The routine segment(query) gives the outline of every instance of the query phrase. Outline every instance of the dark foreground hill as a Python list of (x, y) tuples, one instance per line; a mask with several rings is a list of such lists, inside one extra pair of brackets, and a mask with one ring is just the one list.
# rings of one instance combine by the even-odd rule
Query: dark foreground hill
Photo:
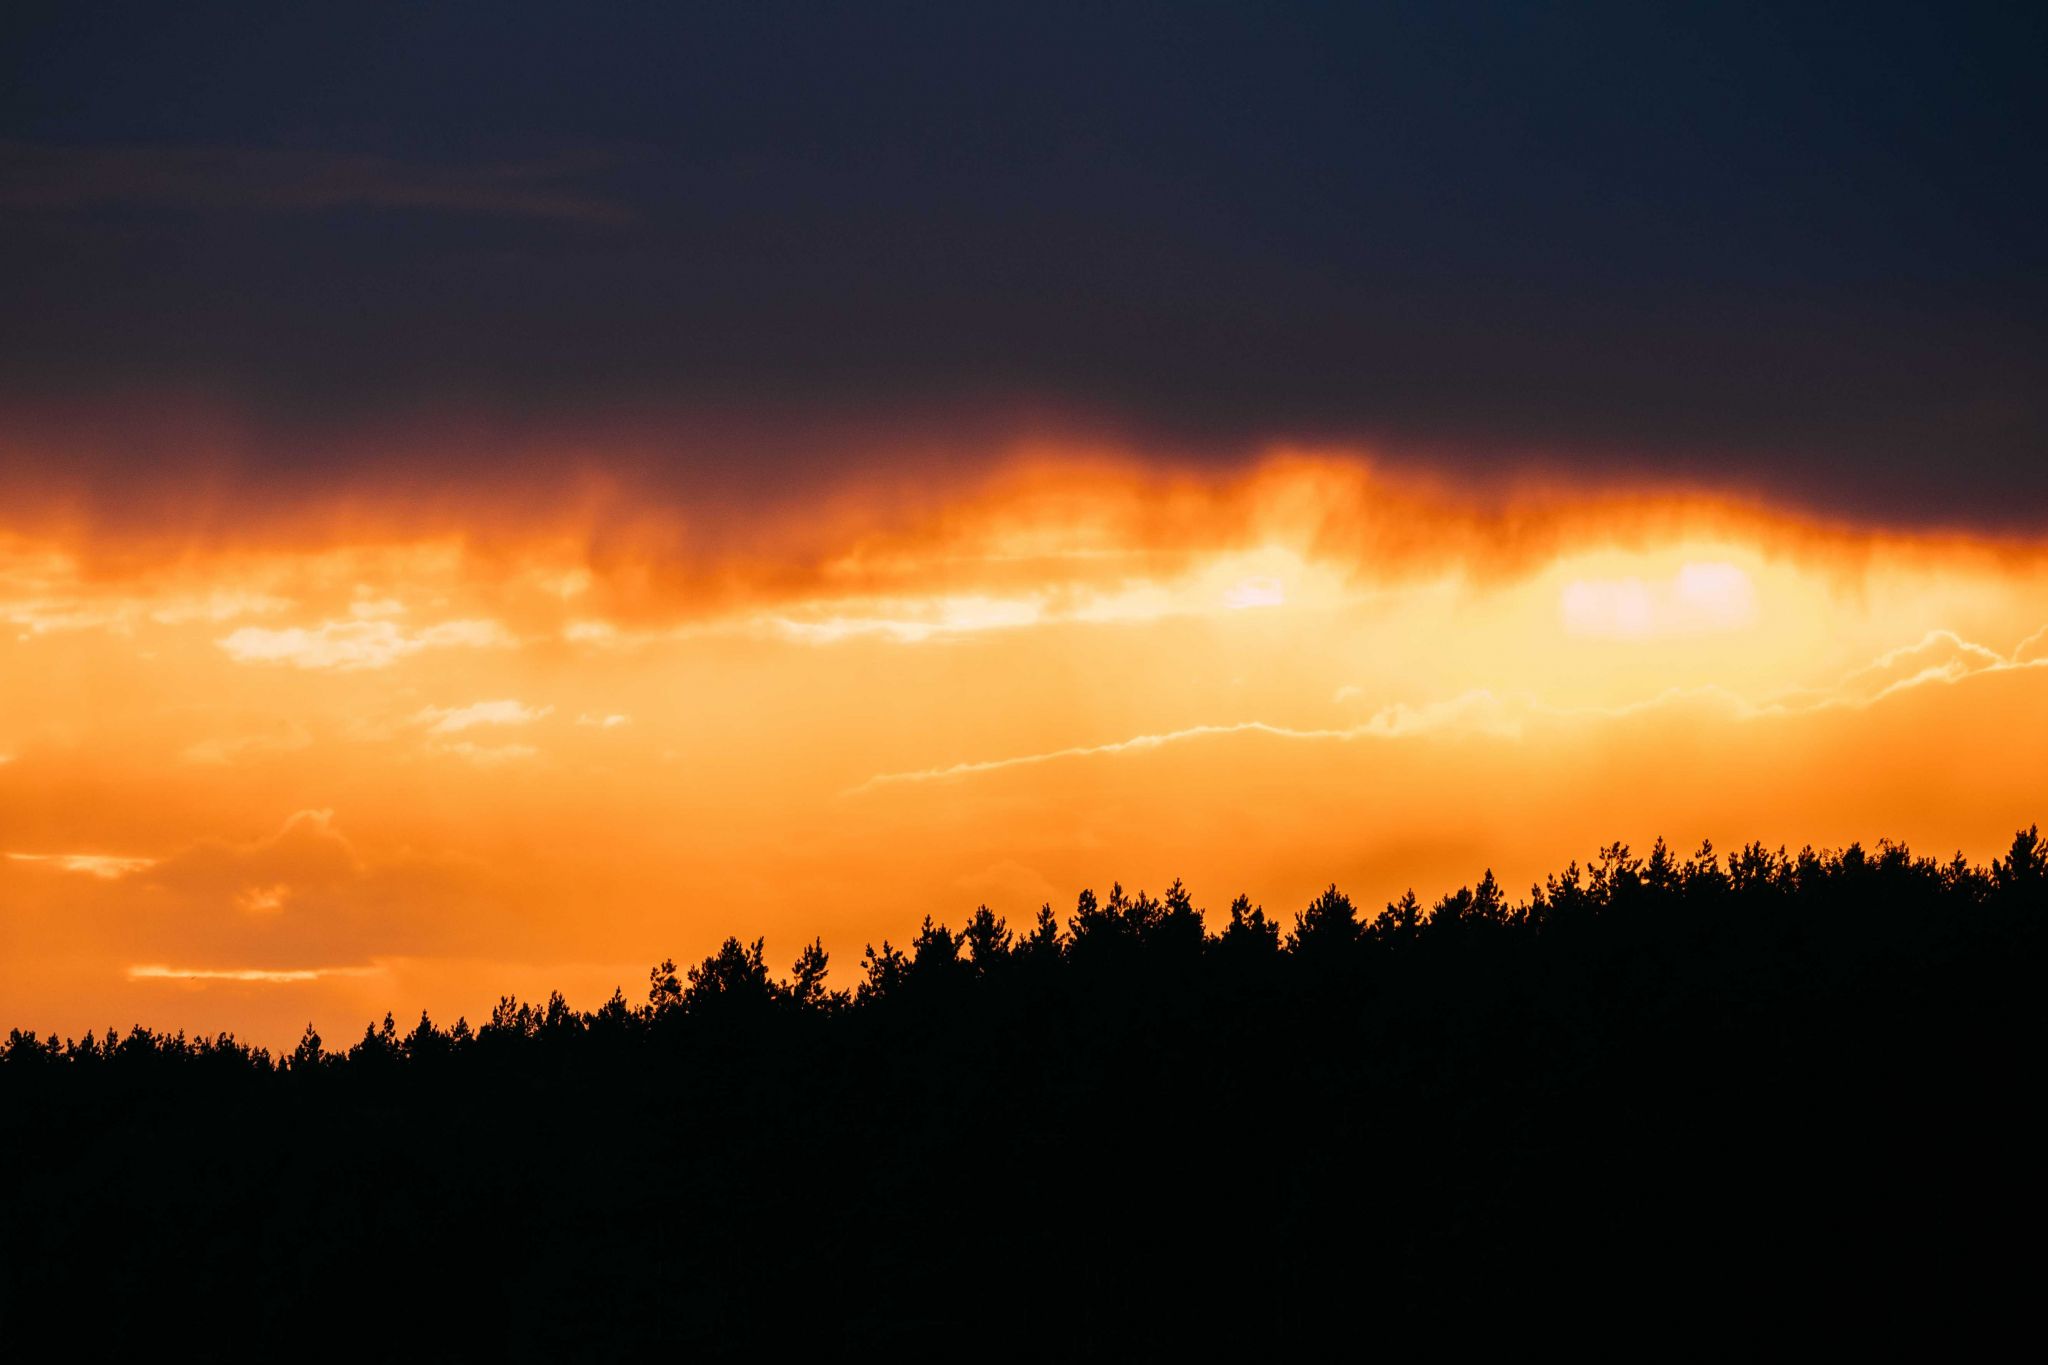
[(830, 992), (815, 946), (780, 980), (738, 940), (688, 972), (655, 968), (644, 1004), (616, 997), (593, 1012), (504, 1001), (483, 1026), (373, 1028), (344, 1052), (311, 1036), (290, 1056), (142, 1032), (60, 1042), (14, 1032), (0, 1062), (0, 1325), (17, 1344), (53, 1331), (90, 1356), (123, 1346), (390, 1356), (780, 1355), (850, 1347), (917, 1355), (1069, 1355), (1195, 1347), (1207, 1353), (1454, 1349), (1483, 1339), (1661, 1355), (1929, 1339), (1952, 1351), (2030, 1322), (2039, 1291), (2048, 850), (2030, 830), (1988, 868), (1916, 859), (1903, 850), (1634, 857), (1617, 847), (1511, 904), (1490, 877), (1427, 908), (1410, 897), (1366, 918), (1332, 888), (1284, 927), (1241, 900), (1210, 925), (1177, 885), (1163, 898), (1083, 895), (1072, 917), (1013, 928), (983, 909), (957, 934), (927, 921), (906, 949), (869, 950), (855, 991)]

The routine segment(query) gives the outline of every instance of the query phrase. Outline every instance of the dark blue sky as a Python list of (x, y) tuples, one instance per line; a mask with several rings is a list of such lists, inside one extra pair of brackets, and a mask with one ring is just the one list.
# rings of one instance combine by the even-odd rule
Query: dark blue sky
[(2048, 242), (2042, 174), (2048, 11), (2027, 5), (1173, 5), (525, 6), (8, 5), (0, 23), (0, 397), (13, 409), (173, 391), (234, 409), (265, 430), (342, 429), (450, 409), (517, 423), (715, 409), (745, 423), (1055, 409), (1213, 460), (1272, 436), (1360, 438), (1471, 469), (1540, 452), (1586, 471), (1718, 481), (1888, 516), (2038, 525), (2048, 516)]

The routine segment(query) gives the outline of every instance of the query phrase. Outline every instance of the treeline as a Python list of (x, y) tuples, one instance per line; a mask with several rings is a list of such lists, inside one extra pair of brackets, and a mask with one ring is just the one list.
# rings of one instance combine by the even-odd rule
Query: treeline
[(976, 993), (1111, 981), (1144, 999), (1167, 981), (1177, 990), (1265, 990), (1290, 985), (1327, 989), (1336, 975), (1362, 986), (1389, 972), (1431, 975), (1434, 987), (1481, 995), (1498, 988), (1504, 956), (1591, 954), (1601, 960), (1658, 947), (1668, 983), (1727, 989), (1731, 1006), (1764, 984), (1757, 975), (1800, 944), (1829, 972), (1851, 971), (1891, 953), (1925, 954), (1987, 934), (1995, 938), (2031, 931), (2048, 895), (2048, 850), (2035, 827), (2017, 834), (2008, 854), (1986, 866), (1916, 857), (1900, 843), (1793, 854), (1753, 844), (1721, 860), (1709, 844), (1680, 859), (1660, 840), (1641, 858), (1619, 843), (1511, 901), (1491, 874), (1426, 906), (1412, 892), (1368, 916), (1333, 885), (1284, 923), (1240, 895), (1214, 927), (1178, 880), (1159, 898), (1113, 886), (1105, 899), (1085, 889), (1064, 924), (1048, 903), (1021, 932), (983, 905), (956, 931), (928, 917), (904, 946), (867, 947), (852, 990), (828, 987), (829, 956), (813, 941), (779, 979), (767, 964), (764, 939), (727, 938), (718, 951), (682, 971), (670, 960), (651, 968), (645, 1000), (631, 1002), (620, 989), (595, 1010), (576, 1010), (558, 993), (534, 1004), (504, 996), (481, 1026), (437, 1027), (426, 1014), (403, 1030), (389, 1014), (345, 1048), (330, 1048), (311, 1026), (295, 1049), (278, 1056), (225, 1035), (195, 1038), (141, 1027), (62, 1039), (13, 1028), (0, 1051), (0, 1063), (19, 1069), (49, 1064), (299, 1073), (447, 1063), (466, 1056), (503, 1057), (535, 1044), (584, 1039), (597, 1048), (678, 1038), (695, 1028), (717, 1030), (902, 1008), (961, 1007)]
[(2032, 1264), (2003, 1250), (2037, 1230), (2048, 848), (2031, 828), (1987, 866), (1913, 856), (1905, 847), (1637, 854), (1617, 845), (1512, 899), (1491, 876), (1427, 905), (1411, 894), (1366, 914), (1333, 886), (1296, 912), (1272, 915), (1241, 897), (1212, 918), (1177, 883), (1159, 897), (1117, 889), (1016, 925), (988, 909), (866, 950), (851, 984), (835, 985), (817, 942), (778, 973), (757, 938), (651, 971), (645, 995), (588, 1008), (504, 999), (480, 1024), (383, 1021), (341, 1047), (308, 1033), (289, 1053), (140, 1030), (61, 1040), (15, 1030), (0, 1051), (0, 1310), (23, 1321), (90, 1298), (106, 1333), (239, 1330), (282, 1342), (313, 1324), (363, 1350), (402, 1315), (421, 1350), (520, 1357), (667, 1346), (720, 1355), (828, 1347), (962, 1352), (1305, 1348), (1330, 1332), (1428, 1331), (1442, 1346), (1513, 1323), (1524, 1333), (1612, 1334), (1652, 1312), (1663, 1335), (1628, 1343), (1662, 1352), (1767, 1320), (1843, 1332), (1993, 1331), (2032, 1298)]

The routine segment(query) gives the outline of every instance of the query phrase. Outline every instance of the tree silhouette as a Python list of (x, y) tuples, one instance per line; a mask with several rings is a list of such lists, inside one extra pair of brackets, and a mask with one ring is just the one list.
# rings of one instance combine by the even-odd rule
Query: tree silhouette
[(2031, 827), (1986, 866), (1917, 857), (1903, 846), (1636, 853), (1613, 843), (1512, 900), (1491, 872), (1426, 904), (1411, 890), (1366, 920), (1334, 884), (1282, 923), (1239, 895), (1212, 932), (1189, 890), (1081, 892), (1066, 925), (1045, 905), (1022, 934), (984, 905), (957, 932), (927, 916), (902, 948), (868, 946), (852, 993), (831, 988), (825, 946), (814, 938), (777, 979), (760, 940), (732, 937), (687, 971), (660, 962), (642, 1003), (498, 1000), (481, 1028), (380, 1020), (339, 1053), (310, 1025), (289, 1053), (141, 1028), (64, 1038), (13, 1028), (0, 1052), (0, 1321), (94, 1323), (96, 1345), (160, 1340), (167, 1325), (373, 1351), (401, 1314), (444, 1354), (742, 1353), (773, 1315), (801, 1302), (809, 1339), (864, 1351), (1092, 1354), (1146, 1350), (1299, 1354), (1330, 1339), (1459, 1341), (1484, 1327), (1654, 1317), (1659, 1330), (1743, 1337), (1798, 1321), (1910, 1343), (1914, 1328), (2023, 1327), (2034, 1296), (2027, 1246), (2042, 1213), (2031, 1092), (2047, 1027), (2048, 849)]
[(1358, 942), (1360, 931), (1353, 902), (1332, 884), (1296, 916), (1288, 942), (1289, 951), (1306, 959), (1333, 960), (1342, 958)]
[(787, 996), (801, 1010), (821, 1010), (839, 1003), (837, 997), (824, 985), (829, 969), (829, 957), (819, 940), (815, 940), (801, 951), (792, 968)]

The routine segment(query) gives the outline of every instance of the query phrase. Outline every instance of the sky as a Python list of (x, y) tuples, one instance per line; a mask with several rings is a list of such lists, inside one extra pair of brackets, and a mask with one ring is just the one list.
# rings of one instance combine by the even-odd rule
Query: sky
[(1368, 901), (1501, 875), (1519, 886), (1613, 841), (1820, 844), (1891, 837), (1982, 858), (2038, 818), (2048, 663), (2048, 440), (2040, 15), (2020, 6), (780, 5), (734, 6), (8, 6), (0, 43), (0, 1026), (224, 1028), (273, 1045), (392, 1011), (478, 1018), (502, 992), (635, 995), (649, 963), (761, 933), (778, 961), (820, 935), (847, 985), (861, 946), (988, 904), (1018, 921), (1089, 886), (1188, 884), (1212, 910), (1242, 889), (1284, 914), (1333, 879)]

